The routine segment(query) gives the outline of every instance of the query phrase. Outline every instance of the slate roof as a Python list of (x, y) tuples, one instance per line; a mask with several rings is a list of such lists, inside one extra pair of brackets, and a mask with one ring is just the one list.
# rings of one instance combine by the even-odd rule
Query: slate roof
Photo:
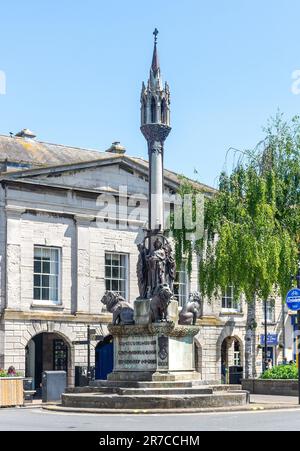
[[(128, 165), (132, 164), (134, 167), (138, 167), (144, 171), (148, 171), (148, 161), (141, 158), (133, 157), (126, 154), (122, 155), (113, 153), (67, 146), (42, 142), (31, 139), (26, 139), (14, 136), (12, 137), (0, 135), (0, 163), (9, 163), (10, 167), (10, 172), (1, 172), (1, 178), (17, 178), (28, 177), (39, 170), (51, 168), (56, 169), (60, 168), (67, 170), (68, 166), (94, 162), (99, 164), (124, 162)], [(165, 177), (176, 185), (180, 184), (180, 175), (169, 170), (165, 170)], [(198, 182), (193, 182), (198, 187), (211, 194), (216, 193), (215, 189)], [(13, 165), (17, 166), (12, 170)]]
[(51, 166), (86, 161), (97, 160), (106, 156), (106, 152), (101, 152), (94, 150), (83, 149), (79, 148), (60, 145), (41, 142), (34, 140), (28, 140), (17, 137), (11, 137), (0, 135), (0, 162), (11, 162), (31, 165), (33, 167)]

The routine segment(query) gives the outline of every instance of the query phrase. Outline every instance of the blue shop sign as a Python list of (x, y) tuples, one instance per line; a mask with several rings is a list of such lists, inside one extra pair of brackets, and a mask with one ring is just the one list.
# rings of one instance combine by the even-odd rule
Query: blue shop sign
[[(267, 337), (267, 346), (277, 346), (278, 344), (278, 335), (276, 334), (268, 334)], [(264, 346), (265, 346), (265, 335), (261, 335), (261, 345)]]

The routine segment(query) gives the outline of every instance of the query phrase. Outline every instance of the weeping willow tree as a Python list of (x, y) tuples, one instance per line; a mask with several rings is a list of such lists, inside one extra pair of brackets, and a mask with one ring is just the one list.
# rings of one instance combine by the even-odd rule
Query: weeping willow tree
[[(245, 357), (246, 362), (245, 372), (247, 377), (256, 377), (256, 300), (267, 300), (271, 296), (284, 298), (290, 286), (290, 276), (296, 272), (300, 240), (300, 124), (298, 116), (287, 124), (280, 113), (265, 128), (266, 139), (256, 147), (254, 151), (242, 151), (230, 174), (223, 172), (219, 179), (219, 192), (212, 198), (206, 199), (204, 215), (205, 233), (204, 238), (193, 243), (187, 239), (188, 230), (183, 226), (182, 230), (173, 229), (176, 248), (176, 258), (179, 265), (184, 257), (188, 258), (190, 272), (192, 254), (195, 250), (200, 256), (199, 278), (202, 295), (211, 299), (221, 294), (228, 286), (233, 286), (236, 300), (243, 296), (248, 304), (248, 312)], [(180, 191), (180, 195), (196, 194), (197, 189), (184, 178)]]

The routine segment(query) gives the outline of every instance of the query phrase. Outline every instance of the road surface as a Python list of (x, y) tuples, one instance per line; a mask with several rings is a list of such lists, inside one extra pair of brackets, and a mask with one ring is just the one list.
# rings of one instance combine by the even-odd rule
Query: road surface
[(97, 415), (48, 412), (36, 407), (36, 409), (0, 409), (0, 431), (100, 431), (214, 431), (300, 431), (300, 410), (291, 410), (266, 412), (254, 412), (181, 415), (167, 415), (129, 416), (113, 415), (109, 416)]

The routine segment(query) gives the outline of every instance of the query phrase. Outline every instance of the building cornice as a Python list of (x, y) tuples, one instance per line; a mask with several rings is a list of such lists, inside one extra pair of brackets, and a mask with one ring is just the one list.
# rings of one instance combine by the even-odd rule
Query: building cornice
[(224, 322), (214, 316), (203, 316), (202, 318), (197, 321), (197, 326), (208, 327), (206, 326), (217, 327), (224, 327)]
[(105, 324), (110, 324), (112, 321), (112, 315), (106, 313), (102, 315), (88, 314), (79, 313), (77, 314), (65, 314), (61, 312), (26, 312), (6, 309), (2, 314), (2, 319), (5, 321), (49, 321), (71, 323), (96, 324), (94, 323)]

